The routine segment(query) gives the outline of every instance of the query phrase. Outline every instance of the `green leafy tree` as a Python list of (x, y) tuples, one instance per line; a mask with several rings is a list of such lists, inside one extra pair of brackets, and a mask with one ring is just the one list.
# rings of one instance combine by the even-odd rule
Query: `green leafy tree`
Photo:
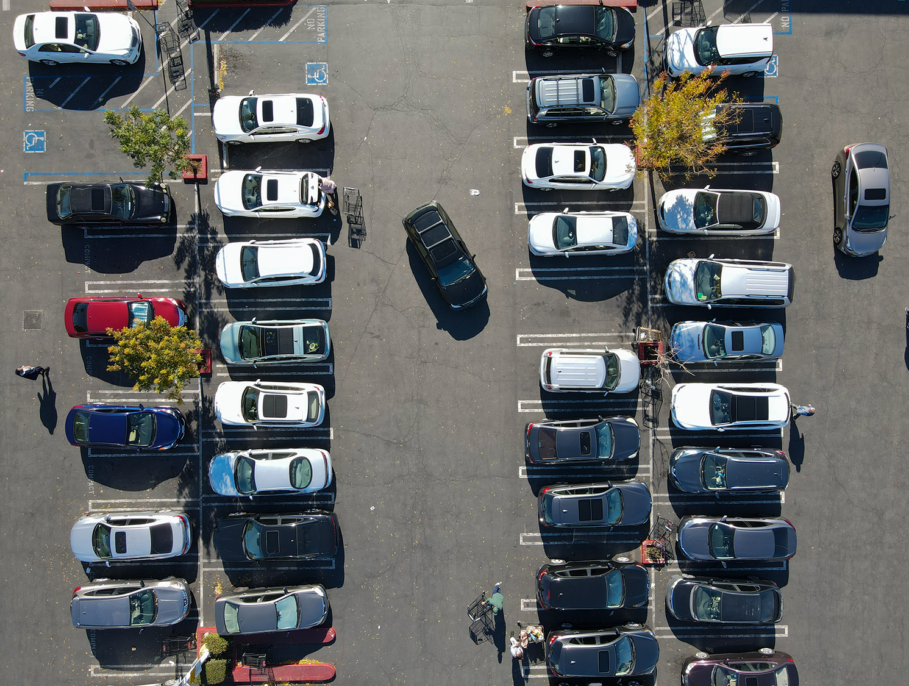
[(740, 98), (719, 87), (728, 75), (725, 71), (718, 78), (710, 75), (710, 69), (697, 76), (685, 71), (677, 81), (671, 81), (665, 71), (654, 81), (652, 93), (636, 111), (631, 119), (631, 127), (636, 141), (638, 169), (655, 171), (664, 182), (671, 176), (670, 165), (683, 166), (686, 180), (693, 174), (705, 174), (712, 178), (717, 172), (707, 166), (727, 149), (715, 136), (718, 128), (738, 121), (739, 112), (725, 108), (717, 112), (718, 104), (742, 102)]
[(135, 382), (134, 391), (154, 390), (179, 403), (181, 399), (180, 395), (188, 380), (200, 376), (199, 364), (202, 360), (201, 354), (194, 352), (202, 347), (200, 339), (196, 333), (184, 326), (172, 327), (163, 317), (157, 316), (148, 327), (141, 323), (133, 328), (125, 328), (120, 330), (108, 329), (107, 333), (114, 338), (115, 344), (109, 347), (110, 359), (109, 371), (123, 371)]
[(172, 167), (168, 174), (171, 179), (179, 178), (179, 173), (190, 169), (192, 165), (185, 157), (191, 146), (190, 132), (187, 122), (181, 117), (172, 117), (163, 110), (156, 110), (150, 113), (143, 113), (136, 105), (127, 110), (127, 117), (121, 117), (117, 112), (109, 110), (105, 112), (104, 118), (110, 129), (111, 136), (119, 141), (121, 151), (133, 159), (135, 168), (144, 168), (151, 162), (151, 168), (145, 185), (150, 185), (161, 182), (166, 168)]

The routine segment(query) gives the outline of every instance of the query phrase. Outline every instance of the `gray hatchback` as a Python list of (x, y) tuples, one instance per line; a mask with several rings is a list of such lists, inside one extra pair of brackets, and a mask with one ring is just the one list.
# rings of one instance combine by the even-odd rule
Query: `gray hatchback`
[(240, 590), (217, 598), (215, 604), (215, 620), (217, 633), (224, 636), (253, 634), (302, 629), (316, 626), (324, 622), (328, 614), (329, 604), (326, 592), (321, 584), (300, 586)]
[(71, 602), (71, 616), (74, 627), (88, 629), (141, 628), (149, 626), (167, 626), (177, 624), (185, 619), (189, 611), (191, 600), (189, 585), (183, 579), (171, 578), (163, 580), (135, 580), (131, 581), (103, 579), (75, 588)]
[(602, 464), (608, 461), (632, 459), (637, 456), (640, 446), (640, 430), (632, 417), (601, 418), (595, 419), (569, 420), (546, 420), (528, 423), (525, 430), (525, 456), (528, 462), (539, 465), (565, 463), (594, 462)]
[(847, 146), (839, 152), (830, 172), (833, 178), (835, 223), (833, 237), (834, 245), (844, 253), (853, 256), (868, 256), (880, 250), (887, 242), (887, 228), (890, 217), (890, 186), (888, 153), (884, 146), (872, 142)]
[(724, 566), (729, 562), (759, 560), (763, 561), (788, 560), (796, 554), (797, 546), (796, 530), (788, 520), (771, 518), (744, 518), (693, 516), (684, 516), (678, 524), (678, 544), (682, 552), (688, 559), (720, 562)]

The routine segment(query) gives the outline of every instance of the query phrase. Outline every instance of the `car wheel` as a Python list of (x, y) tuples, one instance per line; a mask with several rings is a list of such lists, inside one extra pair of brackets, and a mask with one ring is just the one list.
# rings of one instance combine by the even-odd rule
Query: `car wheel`
[(709, 658), (709, 654), (705, 652), (701, 651), (699, 651), (695, 653), (695, 658), (702, 660), (705, 659)]
[(834, 245), (838, 247), (841, 245), (843, 238), (843, 233), (841, 228), (835, 228), (833, 234), (833, 239)]
[(743, 79), (744, 78), (750, 78), (756, 75), (757, 73), (758, 72), (750, 71), (750, 72), (746, 72), (742, 74)]
[(765, 647), (764, 648), (760, 648), (758, 652), (763, 655), (771, 655), (774, 653), (773, 649)]
[(233, 141), (227, 141), (227, 145), (232, 146), (237, 146), (241, 144), (241, 142), (232, 140)]
[(831, 171), (831, 175), (834, 179), (838, 178), (841, 172), (841, 164), (838, 160), (834, 162)]
[(110, 60), (110, 64), (112, 65), (119, 66), (127, 66), (129, 63), (126, 61), (118, 59), (114, 59), (116, 60)]
[(296, 141), (302, 144), (308, 144), (312, 142), (310, 139), (302, 138), (298, 139)]
[(624, 124), (624, 120), (620, 119), (616, 119), (618, 120), (612, 120), (611, 123), (614, 126), (618, 126)]
[(42, 59), (41, 58), (40, 63), (47, 66), (58, 66), (59, 62), (49, 59)]
[(546, 50), (541, 53), (541, 55), (546, 58), (552, 57), (554, 53), (553, 52), (552, 50)]
[(618, 557), (614, 558), (616, 562), (625, 563), (631, 562), (630, 558), (623, 556), (620, 557)]
[(540, 190), (544, 192), (549, 192), (553, 190), (552, 188), (541, 188)]
[(552, 565), (562, 565), (566, 564), (566, 561), (562, 559), (551, 559), (549, 563)]
[(625, 625), (626, 627), (631, 628), (641, 628), (643, 624), (634, 622), (630, 622)]
[(616, 57), (617, 56), (617, 52), (615, 50), (611, 50), (611, 49), (606, 51), (608, 56), (612, 57)]
[(546, 124), (547, 128), (553, 128), (557, 126), (557, 123), (553, 122), (551, 122)]

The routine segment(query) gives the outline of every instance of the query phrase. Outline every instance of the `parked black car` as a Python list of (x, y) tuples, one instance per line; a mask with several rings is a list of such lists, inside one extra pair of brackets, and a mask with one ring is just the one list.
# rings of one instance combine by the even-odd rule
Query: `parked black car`
[(308, 559), (333, 557), (337, 552), (339, 543), (337, 518), (335, 514), (315, 511), (296, 514), (258, 514), (236, 513), (222, 519), (217, 523), (213, 536), (214, 545), (221, 559), (226, 561), (270, 560), (275, 559)]
[(539, 522), (547, 527), (596, 527), (637, 526), (648, 521), (652, 506), (651, 494), (646, 484), (637, 480), (615, 484), (607, 482), (578, 485), (556, 485), (543, 488), (538, 495)]
[(567, 4), (544, 7), (534, 7), (528, 12), (525, 24), (525, 41), (527, 49), (540, 51), (544, 57), (552, 56), (554, 49), (602, 49), (612, 56), (616, 55), (618, 50), (626, 50), (633, 45), (635, 34), (634, 16), (627, 9), (581, 4)]
[(744, 653), (718, 654), (710, 655), (701, 651), (684, 661), (681, 680), (682, 686), (714, 686), (718, 683), (723, 684), (744, 684), (748, 686), (799, 686), (798, 672), (793, 659), (789, 654), (762, 647), (758, 652)]
[(767, 624), (778, 623), (782, 618), (782, 594), (777, 584), (767, 580), (744, 580), (716, 579), (675, 575), (669, 581), (666, 596), (667, 609), (673, 617), (682, 621), (729, 624)]
[(744, 518), (692, 516), (684, 516), (678, 524), (678, 544), (683, 554), (691, 560), (719, 561), (725, 566), (728, 561), (760, 560), (764, 561), (787, 560), (794, 556), (797, 550), (797, 537), (795, 528), (788, 520), (771, 518)]
[(627, 557), (609, 561), (588, 561), (567, 563), (553, 560), (541, 566), (537, 573), (537, 596), (540, 606), (546, 609), (565, 610), (608, 610), (643, 607), (648, 603), (650, 580), (648, 573), (642, 565), (631, 563)]
[(556, 464), (564, 462), (603, 462), (632, 459), (637, 456), (640, 446), (640, 432), (637, 424), (632, 417), (605, 418), (569, 420), (546, 420), (528, 423), (525, 430), (525, 457), (531, 464)]
[(167, 223), (170, 215), (171, 199), (167, 187), (159, 183), (150, 188), (133, 182), (122, 182), (113, 184), (80, 184), (60, 183), (48, 185), (46, 193), (46, 210), (48, 221), (58, 225), (100, 226), (113, 227), (120, 225), (159, 225)]
[(717, 139), (723, 143), (729, 152), (753, 155), (759, 150), (775, 148), (781, 141), (782, 129), (782, 118), (779, 106), (773, 103), (731, 103), (717, 106), (717, 113), (725, 109), (735, 109), (738, 114), (738, 121), (726, 125), (715, 131)]
[(656, 667), (659, 657), (659, 645), (651, 630), (640, 625), (630, 624), (626, 626), (606, 629), (574, 630), (560, 629), (548, 635), (546, 641), (547, 650), (546, 659), (549, 670), (557, 677), (620, 677), (651, 674)]
[(450, 218), (439, 203), (431, 202), (417, 208), (403, 219), (403, 224), (410, 240), (428, 269), (443, 298), (456, 310), (467, 308), (481, 301), (487, 294), (486, 280), (474, 261), (475, 256), (470, 253)]
[(706, 448), (682, 447), (672, 451), (669, 462), (669, 479), (673, 486), (682, 492), (714, 495), (774, 493), (785, 489), (788, 484), (790, 473), (789, 461), (784, 451), (758, 448), (745, 449), (723, 448), (710, 449)]

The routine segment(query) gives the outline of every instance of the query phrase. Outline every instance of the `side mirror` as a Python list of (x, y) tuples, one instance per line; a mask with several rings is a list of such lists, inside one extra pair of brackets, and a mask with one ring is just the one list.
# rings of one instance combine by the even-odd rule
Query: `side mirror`
[(570, 253), (566, 251), (566, 252), (561, 253), (567, 258), (570, 257)]
[(259, 166), (254, 170), (257, 172), (261, 171), (262, 168), (261, 165)]
[(597, 144), (597, 140), (594, 138), (592, 138), (593, 144)]
[(568, 209), (567, 207), (563, 209), (563, 214), (569, 212), (569, 207)]
[(110, 566), (110, 561), (105, 561), (105, 566), (109, 568)]
[(257, 321), (257, 316), (254, 316), (251, 321), (251, 323), (255, 324)]
[(724, 430), (726, 429), (720, 428), (719, 427), (718, 432), (722, 433), (726, 431)]
[(713, 259), (715, 255), (716, 254), (711, 254), (708, 259)]
[(728, 515), (724, 515), (721, 519), (721, 522), (726, 522), (728, 518)]
[(250, 500), (253, 500), (253, 496), (251, 495), (249, 496), (248, 496)]
[(718, 362), (719, 361), (715, 360), (713, 362), (715, 366), (718, 366)]
[(708, 183), (707, 187), (706, 185), (704, 190), (706, 190), (710, 189), (710, 185)]
[(253, 96), (254, 94), (254, 90), (250, 90), (248, 94), (248, 96)]
[(707, 307), (708, 309), (712, 310), (712, 304), (708, 304)]

